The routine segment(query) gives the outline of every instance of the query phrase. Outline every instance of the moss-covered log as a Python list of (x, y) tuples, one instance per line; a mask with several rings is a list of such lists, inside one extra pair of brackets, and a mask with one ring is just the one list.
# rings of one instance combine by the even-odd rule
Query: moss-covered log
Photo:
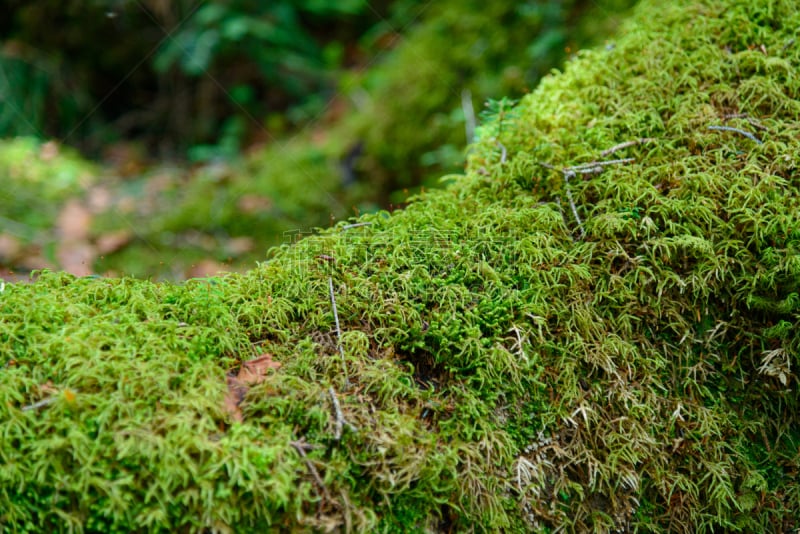
[(400, 213), (371, 215), (283, 248), (251, 273), (169, 285), (42, 273), (31, 285), (4, 285), (0, 297), (0, 528), (11, 532), (156, 530), (258, 532), (273, 530), (432, 531), (565, 531), (784, 532), (797, 527), (800, 507), (797, 369), (800, 346), (800, 150), (799, 9), (793, 0), (645, 1), (614, 43), (580, 56), (515, 107), (498, 106), (496, 121), (482, 128), (467, 171), (444, 190), (427, 193)]

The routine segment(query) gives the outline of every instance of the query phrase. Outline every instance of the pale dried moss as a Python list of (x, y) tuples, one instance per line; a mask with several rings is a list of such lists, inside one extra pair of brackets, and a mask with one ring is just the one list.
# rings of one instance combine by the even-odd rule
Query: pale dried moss
[[(0, 466), (0, 524), (11, 530), (183, 530), (350, 529), (358, 531), (601, 531), (635, 529), (654, 532), (785, 531), (795, 528), (800, 502), (796, 370), (800, 339), (800, 274), (798, 78), (800, 47), (792, 41), (800, 16), (793, 2), (645, 2), (611, 49), (583, 53), (569, 67), (482, 131), (467, 173), (446, 190), (428, 194), (400, 213), (365, 216), (369, 226), (338, 228), (276, 251), (272, 259), (247, 275), (192, 281), (180, 286), (46, 274), (31, 286), (5, 286), (0, 312), (2, 455)], [(267, 351), (284, 367), (249, 392), (242, 407), (244, 424), (232, 424), (222, 408), (227, 367)], [(566, 174), (558, 170), (612, 157), (636, 159), (593, 174)], [(346, 386), (327, 286), (333, 280), (350, 387)], [(345, 420), (340, 441), (329, 387), (334, 387)], [(653, 138), (603, 157), (602, 150), (639, 138)], [(50, 394), (56, 401), (38, 410), (20, 410)], [(753, 134), (759, 143), (732, 130), (708, 130), (708, 126), (729, 126)], [(306, 461), (297, 451), (307, 442)]]

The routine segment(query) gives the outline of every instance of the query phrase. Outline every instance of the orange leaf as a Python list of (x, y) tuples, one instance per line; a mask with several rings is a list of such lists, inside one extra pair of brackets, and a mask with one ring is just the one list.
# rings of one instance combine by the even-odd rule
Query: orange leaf
[(241, 383), (247, 385), (253, 385), (261, 383), (265, 380), (267, 373), (270, 369), (280, 369), (281, 363), (272, 360), (272, 355), (266, 353), (257, 358), (244, 362), (236, 378)]
[(281, 367), (281, 363), (272, 360), (272, 355), (265, 353), (259, 357), (243, 363), (237, 375), (227, 374), (227, 381), (228, 391), (223, 401), (223, 407), (231, 416), (234, 421), (243, 422), (243, 415), (239, 406), (249, 389), (249, 386), (261, 383), (266, 379), (267, 372), (271, 369), (277, 369)]

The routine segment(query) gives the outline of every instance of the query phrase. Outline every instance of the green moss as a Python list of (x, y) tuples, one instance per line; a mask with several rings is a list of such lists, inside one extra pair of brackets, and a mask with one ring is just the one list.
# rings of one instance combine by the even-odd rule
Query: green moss
[[(697, 1), (644, 2), (612, 47), (584, 53), (513, 108), (498, 126), (483, 128), (465, 176), (453, 176), (447, 189), (426, 194), (395, 214), (377, 213), (272, 251), (271, 259), (249, 273), (171, 285), (132, 280), (81, 279), (43, 272), (32, 285), (5, 285), (0, 306), (0, 418), (4, 437), (0, 451), (0, 524), (11, 530), (181, 530), (351, 529), (357, 531), (575, 531), (625, 529), (660, 532), (785, 531), (798, 527), (798, 403), (795, 370), (800, 349), (798, 214), (800, 190), (796, 169), (800, 49), (792, 40), (800, 18), (795, 2)], [(238, 423), (223, 409), (227, 370), (264, 352), (283, 365), (246, 393)], [(604, 156), (603, 150), (633, 140), (643, 140)]]

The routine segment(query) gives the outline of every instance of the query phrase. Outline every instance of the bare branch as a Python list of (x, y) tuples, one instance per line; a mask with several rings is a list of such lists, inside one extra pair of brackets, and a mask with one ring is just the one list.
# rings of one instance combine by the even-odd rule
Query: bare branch
[(505, 164), (507, 157), (507, 150), (505, 146), (501, 143), (497, 141), (497, 145), (501, 150), (501, 164)]
[(347, 425), (354, 433), (357, 429), (344, 418), (338, 398), (333, 387), (329, 387), (328, 391), (331, 398), (334, 409), (336, 420), (336, 425), (335, 438), (338, 442), (341, 438), (344, 425)]
[(601, 152), (601, 156), (605, 157), (619, 150), (640, 144), (649, 143), (657, 140), (654, 138), (640, 138), (637, 139), (621, 143), (611, 147)]
[(752, 134), (746, 131), (736, 128), (725, 126), (708, 126), (707, 129), (711, 130), (735, 132), (748, 138), (759, 144), (763, 144), (763, 141), (762, 141)]
[(372, 222), (358, 222), (360, 223), (356, 223), (345, 225), (341, 227), (343, 230), (347, 230), (353, 228), (361, 227), (365, 226), (369, 226), (373, 224)]
[(328, 501), (332, 501), (331, 497), (320, 475), (311, 461), (306, 454), (306, 450), (310, 450), (312, 447), (302, 439), (298, 441), (292, 441), (291, 445), (297, 450), (299, 454), (304, 460), (310, 472), (314, 478), (324, 495), (324, 498)]
[(580, 218), (571, 193), (568, 180), (570, 176), (575, 176), (574, 172), (563, 172), (565, 183), (565, 189), (570, 206), (574, 217), (578, 225), (582, 239), (586, 235)]
[(337, 343), (341, 358), (345, 380), (345, 387), (349, 389), (349, 380), (345, 356), (342, 344), (341, 335), (341, 331), (337, 308), (335, 300), (332, 277), (329, 277), (329, 292), (334, 316), (337, 335)]

